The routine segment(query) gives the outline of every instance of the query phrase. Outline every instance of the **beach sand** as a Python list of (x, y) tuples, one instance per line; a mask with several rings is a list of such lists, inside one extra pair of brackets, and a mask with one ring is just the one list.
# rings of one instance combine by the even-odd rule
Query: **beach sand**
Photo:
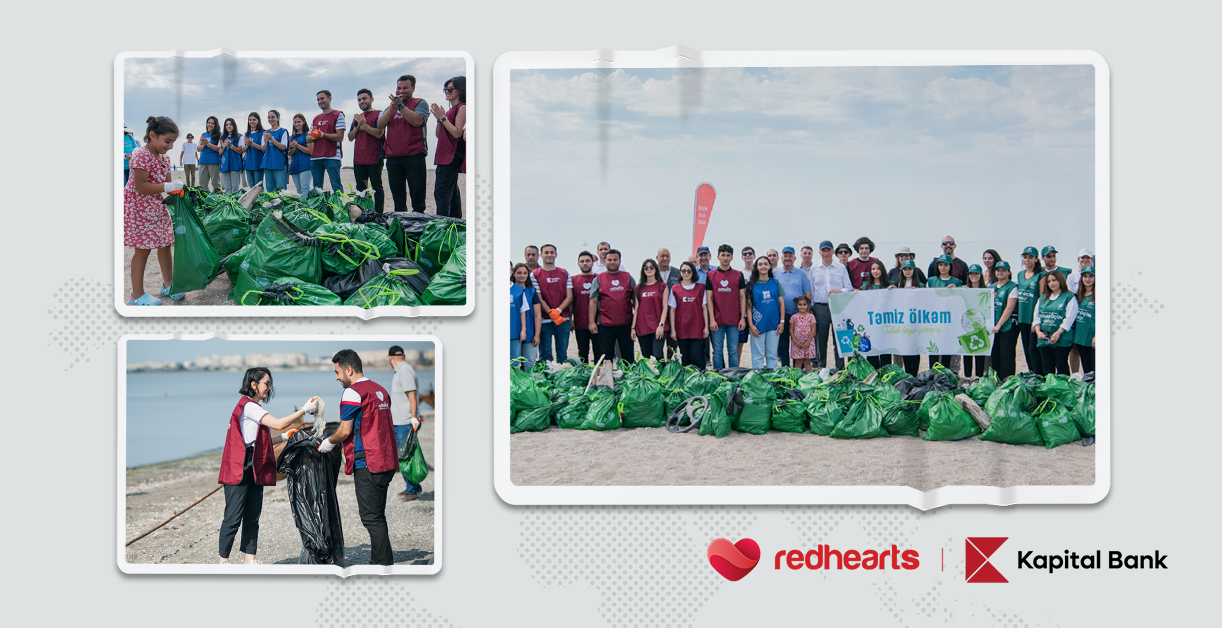
[[(158, 294), (163, 282), (162, 274), (155, 252), (150, 254), (144, 276), (145, 291), (162, 300), (162, 306), (203, 305), (236, 305), (227, 299), (232, 286), (227, 275), (223, 270), (205, 289), (187, 293), (183, 299), (177, 301), (163, 297)], [(123, 295), (131, 295), (131, 261), (135, 250), (124, 246)], [(426, 214), (436, 214), (436, 206), (433, 196), (434, 172), (430, 168), (427, 172), (426, 189)], [(383, 185), (386, 195), (383, 209), (389, 211), (394, 209), (394, 204), (389, 191), (389, 183), (384, 169), (383, 174)], [(458, 184), (463, 201), (464, 218), (468, 207), (466, 192), (466, 174), (459, 174)], [(350, 185), (355, 185), (353, 170), (345, 167), (341, 172), (341, 180), (346, 191)], [(183, 170), (173, 173), (173, 180), (183, 180)], [(296, 192), (291, 180), (288, 187), (291, 192)], [(122, 229), (121, 219), (115, 228)]]
[[(125, 542), (155, 526), (216, 488), (220, 457), (220, 452), (181, 460), (133, 468), (127, 471), (126, 487)], [(163, 527), (126, 548), (126, 561), (133, 564), (214, 564), (218, 562), (218, 532), (223, 516), (225, 502), (223, 490), (212, 495)], [(389, 487), (386, 510), (395, 565), (427, 565), (434, 561), (435, 483), (438, 470), (432, 469), (423, 483), (420, 499), (402, 503), (396, 494), (404, 490), (404, 479), (397, 473)], [(259, 534), (257, 559), (263, 564), (297, 564), (302, 545), (287, 496), (287, 481), (281, 479), (276, 487), (265, 487)], [(340, 473), (337, 489), (343, 520), (346, 559), (350, 565), (368, 565), (370, 553), (369, 537), (359, 518), (352, 477)], [(435, 459), (434, 441), (435, 425), (433, 410), (423, 410), (420, 442), (430, 467)], [(240, 549), (242, 535), (239, 531), (230, 556), (230, 562), (241, 563), (246, 558)]]
[[(775, 432), (759, 435), (733, 432), (725, 438), (671, 433), (662, 428), (623, 429), (601, 432), (552, 428), (539, 432), (523, 432), (510, 435), (510, 477), (512, 484), (526, 486), (908, 486), (924, 491), (946, 486), (1093, 485), (1096, 447), (1084, 447), (1075, 442), (1048, 451), (1045, 447), (1010, 445), (981, 441), (974, 437), (959, 441), (930, 441), (904, 436), (847, 441), (818, 435)], [(1021, 348), (1018, 353), (1018, 372), (1027, 370)], [(922, 357), (921, 370), (928, 369), (928, 357)], [(570, 342), (570, 356), (576, 357), (575, 342)], [(739, 364), (750, 366), (749, 354)]]

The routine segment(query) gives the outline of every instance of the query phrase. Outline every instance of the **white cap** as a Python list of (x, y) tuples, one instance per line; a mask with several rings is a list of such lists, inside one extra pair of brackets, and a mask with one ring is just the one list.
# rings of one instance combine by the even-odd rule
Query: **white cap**
[(1084, 248), (1079, 251), (1078, 258), (1085, 257), (1094, 257), (1094, 253), (1090, 249)]

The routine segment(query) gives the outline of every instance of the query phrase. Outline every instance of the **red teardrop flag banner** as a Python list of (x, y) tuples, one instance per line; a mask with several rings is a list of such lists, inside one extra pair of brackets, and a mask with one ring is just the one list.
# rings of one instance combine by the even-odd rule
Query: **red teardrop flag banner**
[(703, 182), (696, 189), (694, 207), (693, 237), (692, 254), (702, 245), (705, 235), (716, 196), (716, 191), (710, 183)]

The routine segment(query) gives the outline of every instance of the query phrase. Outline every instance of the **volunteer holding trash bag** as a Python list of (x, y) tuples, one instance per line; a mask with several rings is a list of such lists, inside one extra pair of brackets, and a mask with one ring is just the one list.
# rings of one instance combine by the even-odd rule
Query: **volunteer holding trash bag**
[[(401, 448), (412, 431), (418, 430), (422, 422), (418, 417), (418, 381), (415, 371), (405, 358), (405, 352), (401, 346), (395, 345), (388, 349), (388, 360), (394, 372), (391, 391), (391, 411), (397, 448)], [(418, 499), (422, 487), (410, 479), (404, 472), (402, 476), (406, 483), (406, 489), (399, 494), (400, 500), (405, 502)]]
[(145, 291), (144, 275), (150, 251), (156, 250), (163, 281), (161, 295), (181, 300), (182, 294), (171, 295), (169, 290), (173, 276), (173, 263), (170, 245), (174, 242), (173, 226), (169, 214), (162, 202), (162, 193), (182, 191), (183, 182), (167, 182), (170, 176), (170, 167), (167, 156), (177, 138), (178, 128), (169, 117), (148, 117), (144, 146), (135, 150), (130, 161), (132, 173), (124, 187), (124, 245), (135, 249), (131, 262), (131, 277), (132, 291), (125, 303), (129, 305), (156, 306), (162, 302)]
[(1072, 334), (1073, 338), (1073, 345), (1078, 349), (1083, 374), (1095, 371), (1095, 325), (1094, 321), (1095, 299), (1095, 273), (1093, 265), (1080, 268), (1079, 287), (1077, 295), (1078, 311)]
[(1016, 343), (1019, 332), (1017, 322), (1018, 296), (1017, 283), (1012, 280), (1009, 262), (998, 260), (992, 268), (997, 281), (989, 286), (994, 290), (994, 302), (995, 324), (992, 330), (994, 336), (991, 357), (991, 363), (1001, 381), (1016, 373)]
[(1052, 373), (1069, 375), (1068, 356), (1073, 343), (1073, 336), (1071, 329), (1077, 317), (1079, 308), (1076, 296), (1065, 290), (1067, 284), (1065, 276), (1057, 270), (1045, 274), (1040, 298), (1033, 315), (1033, 328), (1038, 338), (1037, 347), (1040, 352), (1043, 374)]
[(283, 418), (276, 418), (264, 410), (261, 403), (272, 399), (275, 391), (270, 370), (264, 367), (255, 367), (246, 370), (239, 392), (242, 396), (231, 414), (222, 456), (218, 483), (224, 485), (225, 505), (223, 520), (219, 532), (219, 564), (227, 564), (238, 528), (242, 530), (240, 550), (246, 555), (245, 564), (257, 563), (256, 557), (260, 515), (262, 509), (263, 487), (276, 485), (276, 457), (272, 449), (274, 444), (287, 441), (296, 430), (289, 430), (272, 440), (271, 429), (282, 430), (300, 419), (304, 414), (316, 411), (318, 398), (313, 396), (298, 410)]
[(701, 370), (705, 370), (706, 360), (704, 352), (705, 340), (710, 334), (709, 323), (712, 317), (705, 284), (697, 282), (697, 272), (695, 264), (690, 261), (684, 261), (680, 267), (680, 282), (672, 287), (668, 301), (671, 335), (676, 340), (683, 364)]
[(356, 498), (361, 520), (370, 537), (370, 563), (378, 565), (390, 565), (394, 563), (385, 511), (388, 488), (399, 466), (398, 455), (391, 411), (391, 396), (383, 387), (364, 377), (361, 359), (355, 351), (345, 348), (332, 357), (337, 380), (344, 386), (341, 402), (341, 424), (334, 434), (320, 443), (318, 450), (324, 453), (331, 451), (336, 444), (342, 444), (345, 462), (344, 474), (353, 476)]

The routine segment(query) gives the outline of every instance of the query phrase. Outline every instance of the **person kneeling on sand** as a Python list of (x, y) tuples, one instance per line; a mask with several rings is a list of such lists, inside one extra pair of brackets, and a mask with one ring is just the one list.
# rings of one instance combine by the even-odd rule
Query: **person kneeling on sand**
[(241, 550), (245, 554), (246, 564), (256, 563), (256, 552), (264, 486), (274, 486), (276, 482), (276, 461), (272, 446), (277, 443), (287, 441), (296, 430), (290, 430), (272, 440), (271, 429), (282, 430), (316, 409), (318, 397), (311, 397), (301, 409), (283, 418), (275, 418), (259, 405), (275, 396), (271, 372), (262, 366), (246, 370), (239, 392), (242, 396), (232, 412), (221, 461), (219, 483), (224, 485), (225, 505), (224, 516), (219, 533), (219, 562), (227, 565), (234, 540), (239, 527), (242, 531)]

